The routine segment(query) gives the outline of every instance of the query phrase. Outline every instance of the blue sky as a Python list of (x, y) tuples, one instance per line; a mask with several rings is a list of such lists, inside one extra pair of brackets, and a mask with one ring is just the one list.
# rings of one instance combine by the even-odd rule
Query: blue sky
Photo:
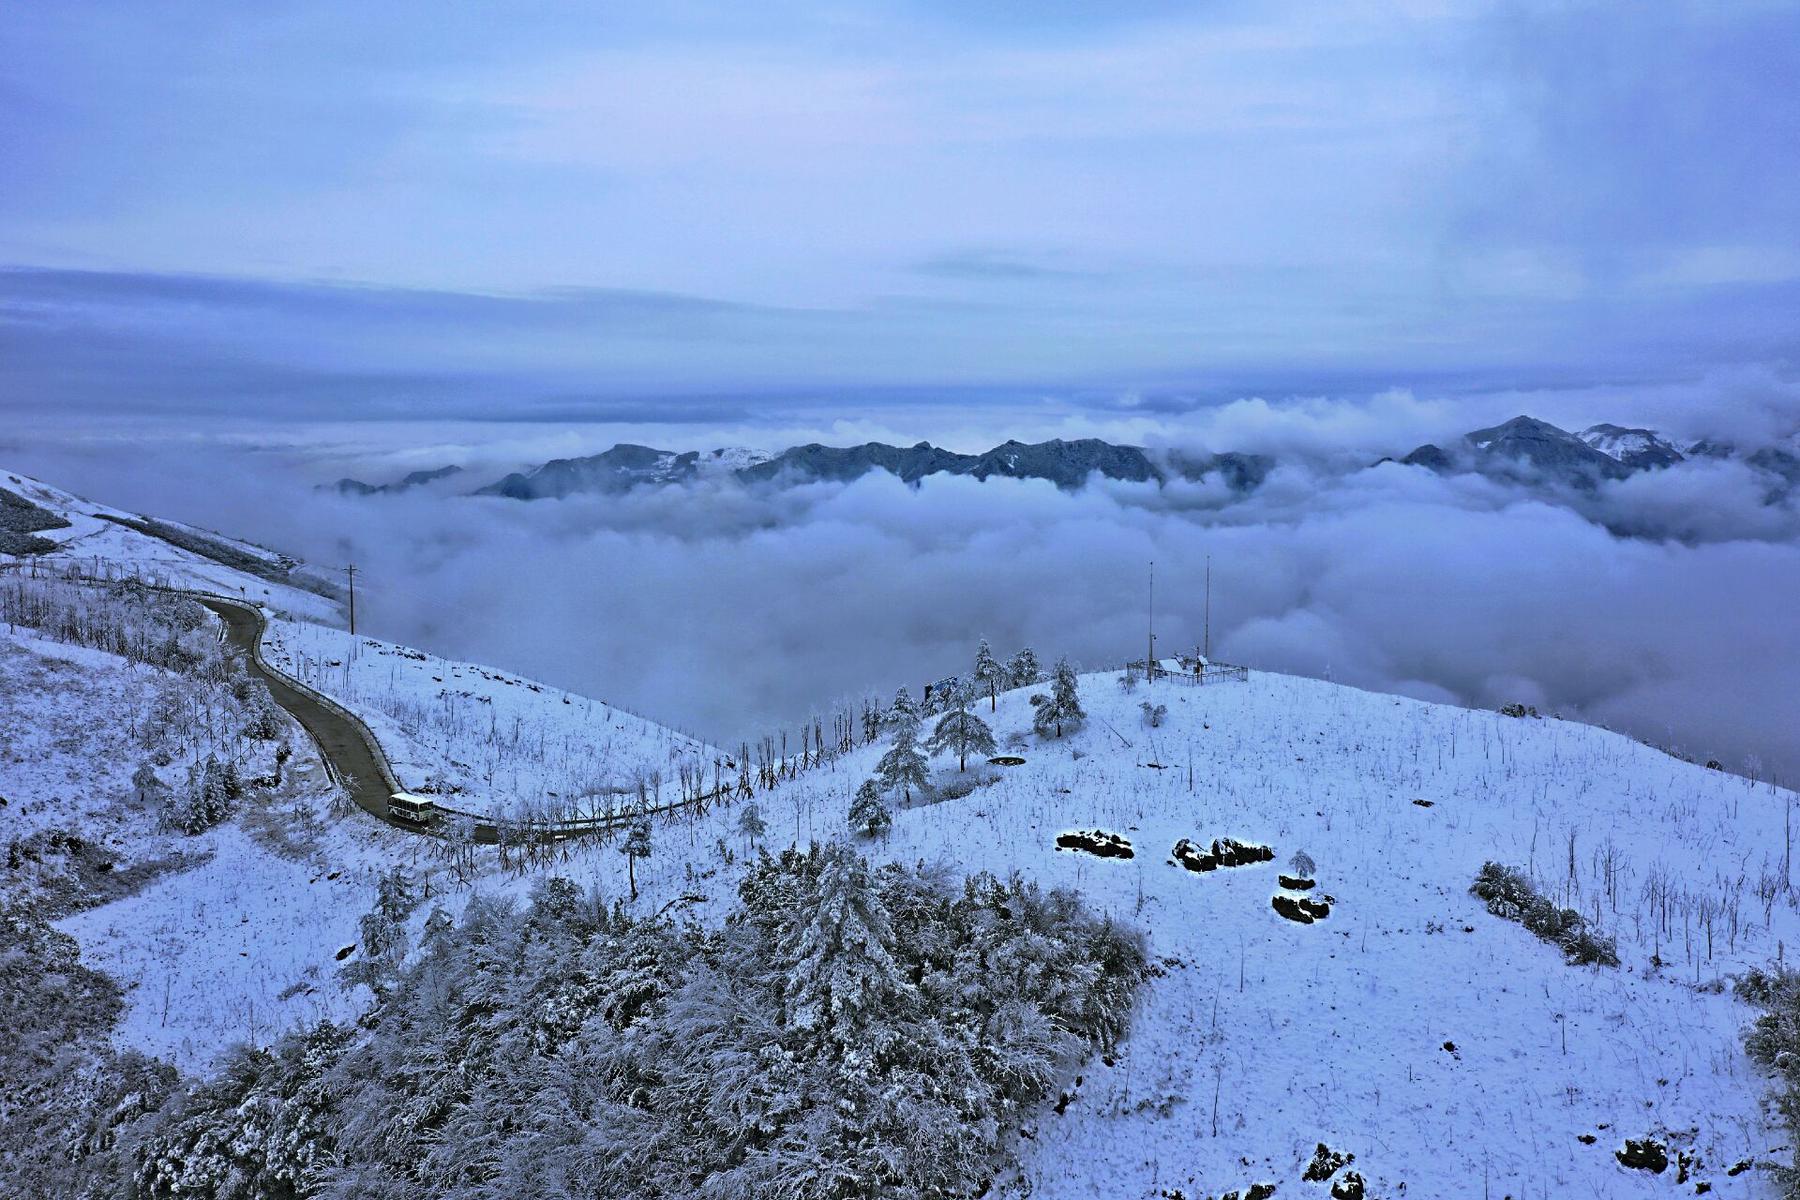
[(112, 413), (220, 409), (262, 416), (526, 415), (625, 404), (679, 415), (877, 394), (1273, 395), (1415, 387), (1448, 391), (1692, 379), (1753, 364), (1789, 371), (1800, 303), (1800, 9), (1792, 4), (1159, 4), (594, 5), (86, 4), (26, 0), (0, 26), (0, 405)]

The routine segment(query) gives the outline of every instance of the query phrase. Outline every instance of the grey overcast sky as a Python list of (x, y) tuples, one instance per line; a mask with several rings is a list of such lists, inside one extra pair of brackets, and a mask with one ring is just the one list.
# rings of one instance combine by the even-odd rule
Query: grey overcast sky
[(1316, 393), (1426, 384), (1490, 388), (1689, 379), (1750, 363), (1787, 371), (1800, 318), (1800, 8), (1791, 3), (1525, 4), (1236, 2), (755, 4), (125, 3), (17, 0), (0, 27), (0, 406), (105, 412), (229, 410), (255, 416), (566, 415), (591, 402), (648, 401), (673, 420), (708, 396), (839, 396), (856, 389), (1068, 389), (1179, 394)]

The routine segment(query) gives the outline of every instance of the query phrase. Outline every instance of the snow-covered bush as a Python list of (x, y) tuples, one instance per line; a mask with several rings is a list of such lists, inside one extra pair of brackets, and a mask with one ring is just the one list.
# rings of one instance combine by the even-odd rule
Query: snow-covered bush
[(1147, 700), (1140, 703), (1140, 707), (1145, 725), (1152, 728), (1160, 727), (1166, 718), (1168, 710), (1166, 704), (1156, 704)]
[(1613, 940), (1593, 933), (1586, 919), (1574, 910), (1560, 907), (1539, 892), (1531, 879), (1524, 873), (1490, 861), (1481, 868), (1470, 891), (1483, 900), (1491, 913), (1518, 922), (1542, 939), (1563, 948), (1572, 963), (1617, 966), (1619, 962)]
[[(1782, 966), (1768, 971), (1752, 969), (1734, 986), (1737, 997), (1762, 1011), (1743, 1035), (1746, 1052), (1753, 1062), (1776, 1075), (1774, 1107), (1790, 1130), (1790, 1144), (1800, 1148), (1800, 972)], [(1785, 1200), (1800, 1200), (1800, 1149), (1793, 1150), (1793, 1166), (1765, 1164), (1776, 1179)]]

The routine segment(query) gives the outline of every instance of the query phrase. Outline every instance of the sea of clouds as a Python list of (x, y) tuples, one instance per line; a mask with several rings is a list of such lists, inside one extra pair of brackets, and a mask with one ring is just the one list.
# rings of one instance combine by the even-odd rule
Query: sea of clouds
[[(1615, 728), (1737, 769), (1800, 779), (1800, 619), (1800, 513), (1792, 500), (1770, 503), (1767, 478), (1736, 462), (1697, 461), (1581, 494), (1429, 472), (1375, 459), (1503, 417), (1515, 398), (1441, 405), (1397, 393), (1352, 403), (1247, 401), (1182, 416), (1122, 409), (1060, 419), (1051, 433), (1271, 452), (1282, 464), (1255, 493), (1237, 496), (1215, 479), (1162, 487), (1096, 480), (1072, 493), (1038, 481), (930, 477), (914, 488), (880, 472), (852, 482), (751, 490), (729, 481), (531, 504), (431, 490), (362, 499), (317, 488), (349, 467), (381, 477), (450, 460), (471, 463), (466, 490), (521, 458), (594, 449), (657, 432), (670, 448), (801, 440), (802, 427), (664, 430), (584, 428), (243, 431), (221, 436), (15, 438), (2, 461), (97, 499), (242, 535), (321, 564), (358, 563), (359, 625), (371, 634), (533, 675), (728, 743), (802, 718), (845, 696), (885, 693), (966, 669), (978, 637), (1099, 668), (1143, 653), (1151, 562), (1160, 649), (1172, 653), (1202, 640), (1209, 559), (1214, 657), (1437, 701), (1491, 707), (1512, 701)], [(1661, 416), (1684, 435), (1766, 435), (1795, 415), (1790, 393), (1775, 386), (1741, 388), (1711, 421), (1670, 397)], [(872, 436), (912, 441), (876, 421), (812, 431), (841, 444)], [(977, 449), (995, 430), (971, 425), (944, 440)]]

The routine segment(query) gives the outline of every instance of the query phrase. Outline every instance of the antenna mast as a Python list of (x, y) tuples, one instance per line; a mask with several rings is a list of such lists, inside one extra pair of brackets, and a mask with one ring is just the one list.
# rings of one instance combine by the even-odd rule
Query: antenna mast
[(349, 590), (349, 632), (354, 637), (356, 630), (354, 581), (356, 569), (353, 563), (348, 565), (346, 569), (348, 578)]
[(1146, 681), (1153, 684), (1155, 675), (1154, 626), (1154, 561), (1150, 560), (1149, 569), (1148, 636), (1146, 666)]
[(1210, 661), (1210, 553), (1206, 558), (1205, 587), (1205, 608), (1203, 642), (1203, 657)]

